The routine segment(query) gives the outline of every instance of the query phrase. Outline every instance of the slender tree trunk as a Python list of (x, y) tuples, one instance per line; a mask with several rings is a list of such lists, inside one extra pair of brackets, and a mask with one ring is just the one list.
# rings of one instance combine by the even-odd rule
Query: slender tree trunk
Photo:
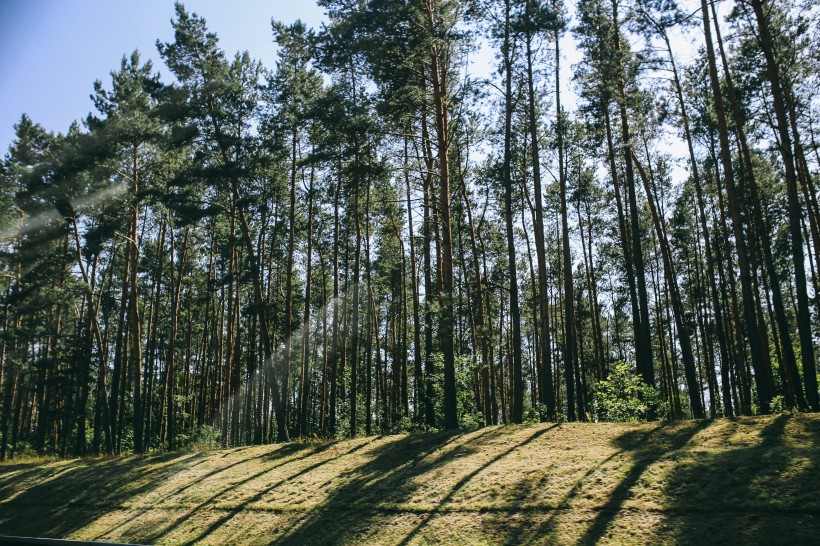
[[(531, 149), (534, 187), (535, 215), (533, 220), (537, 262), (538, 278), (539, 340), (540, 363), (539, 378), (539, 402), (544, 404), (546, 412), (541, 418), (553, 422), (556, 418), (555, 398), (553, 392), (553, 378), (550, 345), (548, 280), (547, 273), (543, 205), (543, 196), (537, 119), (536, 100), (534, 85), (532, 41), (532, 30), (528, 24), (526, 37), (528, 124)], [(526, 22), (530, 21), (530, 11), (532, 7), (532, 0), (526, 0)], [(556, 66), (556, 90), (560, 89), (557, 78), (558, 68)], [(556, 47), (559, 39), (556, 35)]]
[(293, 126), (291, 137), (291, 162), (290, 185), (290, 202), (288, 252), (286, 263), (284, 321), (284, 332), (283, 371), (281, 399), (283, 404), (283, 411), (286, 424), (290, 419), (290, 363), (292, 355), (292, 339), (293, 333), (292, 329), (293, 311), (293, 280), (294, 272), (293, 268), (295, 248), (296, 196), (297, 162), (297, 129)]
[[(254, 273), (251, 277), (253, 283), (255, 306), (260, 325), (265, 362), (265, 377), (270, 390), (271, 401), (276, 419), (278, 441), (289, 441), (289, 436), (283, 402), (280, 396), (279, 387), (274, 368), (273, 350), (274, 346), (270, 329), (270, 319), (267, 312), (266, 299), (264, 295), (259, 264), (244, 209), (238, 208), (238, 215), (241, 230), (251, 268)], [(239, 203), (241, 197), (237, 180), (233, 179), (231, 183), (233, 198)]]
[[(370, 244), (370, 219), (371, 191), (369, 181), (365, 189), (365, 234), (364, 238), (365, 272), (365, 277), (367, 296), (367, 311), (364, 323), (367, 331), (366, 360), (365, 423), (365, 434), (368, 436), (372, 434), (372, 397), (373, 393), (372, 362), (373, 349), (372, 342), (374, 327), (376, 331), (376, 351), (380, 351), (378, 340), (378, 315), (375, 311), (372, 283), (372, 274)], [(377, 372), (377, 382), (379, 377)]]
[[(638, 353), (638, 367), (644, 382), (651, 386), (655, 385), (651, 343), (651, 334), (649, 321), (648, 300), (645, 277), (643, 253), (641, 246), (641, 231), (636, 198), (634, 174), (632, 159), (632, 144), (627, 112), (627, 98), (625, 89), (624, 66), (618, 66), (617, 86), (618, 104), (620, 113), (624, 168), (625, 170), (632, 240), (632, 259), (634, 264), (640, 317), (641, 334), (637, 349)], [(618, 14), (618, 0), (612, 0), (613, 11), (614, 47), (617, 55), (622, 54), (620, 42), (620, 25)]]
[[(563, 126), (563, 114), (561, 110), (560, 93), (560, 51), (559, 40), (556, 35), (555, 44), (555, 80), (556, 100), (557, 142), (559, 166), (559, 194), (561, 213), (562, 262), (563, 266), (565, 338), (564, 364), (567, 393), (567, 420), (573, 421), (584, 416), (581, 393), (574, 388), (575, 374), (574, 370), (578, 357), (577, 351), (578, 345), (576, 338), (576, 320), (574, 286), (569, 236), (567, 196), (567, 185), (564, 161)], [(578, 412), (576, 416), (576, 394), (578, 401)]]
[(135, 142), (132, 152), (131, 195), (134, 200), (130, 207), (129, 232), (129, 260), (129, 300), (128, 325), (130, 330), (129, 337), (130, 344), (129, 351), (130, 366), (132, 374), (133, 396), (133, 410), (134, 414), (133, 427), (134, 451), (141, 454), (144, 450), (143, 439), (142, 375), (141, 368), (141, 335), (137, 275), (139, 257), (138, 230), (139, 212), (138, 208), (139, 174), (139, 145)]
[(797, 180), (787, 107), (789, 91), (784, 85), (780, 75), (768, 19), (765, 13), (762, 0), (750, 0), (758, 25), (758, 38), (766, 60), (767, 75), (770, 82), (779, 136), (779, 146), (785, 169), (788, 204), (789, 228), (795, 280), (794, 284), (797, 302), (797, 318), (806, 391), (809, 405), (813, 411), (820, 411), (813, 338), (811, 328), (811, 321), (805, 272), (805, 261), (800, 221), (802, 213), (798, 195)]
[(350, 365), (351, 375), (349, 395), (350, 403), (350, 411), (349, 434), (351, 438), (357, 436), (357, 417), (358, 383), (359, 324), (360, 298), (360, 279), (362, 244), (361, 226), (359, 208), (359, 189), (358, 184), (355, 189), (354, 205), (353, 209), (355, 229), (355, 250), (352, 295), (352, 330), (350, 340)]
[[(458, 427), (455, 375), (455, 363), (453, 341), (454, 333), (453, 280), (453, 257), (450, 202), (450, 175), (449, 158), (450, 136), (448, 102), (449, 93), (448, 80), (447, 52), (441, 49), (441, 44), (434, 40), (430, 46), (430, 72), (435, 114), (435, 124), (438, 148), (438, 159), (440, 191), (439, 202), (439, 215), (441, 234), (441, 264), (440, 273), (442, 284), (442, 291), (439, 296), (441, 309), (439, 331), (443, 360), (444, 382), (444, 426), (448, 429), (454, 429)], [(440, 26), (435, 11), (439, 0), (425, 0), (428, 28), (431, 32)]]
[(511, 418), (513, 423), (521, 423), (523, 419), (523, 390), (521, 336), (521, 322), (519, 302), (516, 255), (513, 226), (511, 164), (512, 160), (512, 125), (513, 107), (512, 84), (513, 75), (512, 66), (515, 46), (512, 42), (510, 16), (510, 0), (505, 0), (504, 42), (503, 47), (505, 82), (504, 153), (503, 169), (506, 236), (508, 256), (510, 303), (510, 324), (512, 340), (512, 368), (513, 389)]
[(342, 187), (342, 177), (340, 171), (334, 198), (334, 225), (333, 248), (333, 297), (332, 301), (333, 319), (330, 364), (330, 397), (329, 420), (329, 432), (331, 436), (335, 436), (336, 432), (337, 411), (338, 375), (340, 348), (339, 329), (342, 318), (340, 314), (339, 289), (339, 248), (340, 218), (339, 209)]
[(662, 36), (666, 46), (672, 71), (676, 95), (681, 114), (690, 162), (692, 177), (695, 187), (698, 211), (698, 217), (703, 235), (706, 267), (706, 272), (714, 315), (721, 360), (721, 379), (724, 403), (724, 416), (730, 417), (734, 415), (730, 393), (730, 380), (729, 375), (730, 361), (728, 345), (725, 334), (723, 312), (717, 287), (715, 277), (714, 257), (712, 252), (710, 231), (706, 216), (702, 184), (697, 160), (695, 156), (688, 115), (676, 64), (671, 45), (667, 34), (663, 31)]
[(626, 222), (618, 172), (615, 160), (615, 153), (608, 105), (604, 105), (604, 113), (607, 142), (610, 173), (612, 177), (616, 206), (618, 213), (619, 231), (624, 258), (625, 268), (625, 274), (629, 291), (632, 315), (633, 331), (633, 337), (635, 344), (636, 357), (639, 357), (639, 353), (642, 342), (643, 330), (641, 326), (641, 316), (638, 301), (635, 271), (632, 259), (632, 253), (629, 242), (629, 226)]
[(434, 287), (432, 279), (432, 270), (431, 241), (433, 230), (432, 220), (433, 192), (433, 169), (434, 163), (427, 128), (426, 113), (422, 112), (422, 133), (426, 170), (424, 190), (423, 260), (425, 291), (425, 371), (424, 410), (426, 427), (434, 427), (436, 423), (434, 400), (434, 384), (435, 364), (433, 358), (433, 309)]
[(735, 185), (724, 102), (719, 82), (711, 33), (711, 26), (707, 0), (701, 0), (701, 9), (703, 21), (709, 71), (715, 110), (718, 122), (718, 134), (720, 142), (720, 154), (735, 242), (740, 273), (743, 298), (744, 317), (758, 392), (761, 413), (769, 414), (772, 394), (767, 377), (771, 375), (770, 370), (766, 370), (761, 352), (756, 325), (756, 316), (754, 304), (754, 295), (745, 234), (740, 215), (740, 199)]
[(312, 259), (313, 227), (313, 213), (314, 205), (313, 198), (314, 180), (315, 174), (314, 167), (311, 167), (310, 184), (308, 191), (308, 218), (306, 274), (305, 289), (305, 304), (303, 322), (303, 348), (301, 372), (301, 384), (299, 426), (300, 435), (304, 437), (308, 435), (308, 424), (309, 402), (308, 396), (310, 379), (309, 375), (310, 347), (309, 343), (311, 327), (310, 315), (311, 307)]
[(652, 219), (661, 253), (664, 272), (668, 287), (679, 340), (684, 368), (684, 373), (689, 391), (690, 401), (693, 417), (698, 420), (706, 417), (701, 400), (701, 391), (697, 376), (697, 367), (691, 345), (691, 338), (685, 315), (683, 304), (678, 286), (677, 277), (665, 233), (662, 225), (663, 221), (659, 214), (647, 174), (635, 155), (633, 150), (633, 159), (643, 182)]

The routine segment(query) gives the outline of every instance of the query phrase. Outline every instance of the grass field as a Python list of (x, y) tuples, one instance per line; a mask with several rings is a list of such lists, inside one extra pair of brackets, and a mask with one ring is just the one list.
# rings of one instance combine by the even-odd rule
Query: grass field
[(0, 534), (159, 544), (629, 544), (820, 544), (820, 415), (783, 416), (640, 424), (572, 424), (492, 427), (470, 432), (375, 437), (325, 443), (296, 443), (212, 451), (0, 465)]

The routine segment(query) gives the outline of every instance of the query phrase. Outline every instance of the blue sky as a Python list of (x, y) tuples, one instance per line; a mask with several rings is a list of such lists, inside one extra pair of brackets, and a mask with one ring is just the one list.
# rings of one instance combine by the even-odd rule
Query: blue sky
[[(151, 58), (166, 82), (170, 78), (156, 51), (155, 40), (170, 41), (174, 38), (170, 22), (174, 12), (174, 0), (0, 0), (0, 158), (5, 154), (13, 138), (13, 126), (24, 112), (47, 129), (63, 133), (73, 120), (82, 119), (94, 108), (89, 97), (97, 78), (107, 85), (110, 81), (110, 72), (119, 67), (122, 56), (138, 49), (144, 58)], [(298, 18), (317, 29), (324, 19), (322, 10), (311, 0), (188, 0), (183, 2), (187, 10), (197, 13), (206, 19), (210, 30), (218, 35), (222, 47), (229, 55), (245, 49), (267, 66), (274, 67), (275, 53), (270, 24), (271, 17), (289, 23)]]

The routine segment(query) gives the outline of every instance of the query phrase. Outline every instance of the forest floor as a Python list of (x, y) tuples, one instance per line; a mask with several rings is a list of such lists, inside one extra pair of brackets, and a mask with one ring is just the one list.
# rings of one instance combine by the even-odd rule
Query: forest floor
[(197, 452), (0, 465), (0, 534), (154, 544), (599, 544), (820, 544), (820, 414), (637, 424), (592, 424), (576, 423), (491, 427), (469, 432), (384, 436), (323, 443), (297, 443)]

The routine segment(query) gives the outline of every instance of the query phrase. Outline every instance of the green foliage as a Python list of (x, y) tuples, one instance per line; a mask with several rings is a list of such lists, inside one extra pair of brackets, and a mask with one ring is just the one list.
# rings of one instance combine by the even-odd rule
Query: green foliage
[(480, 363), (466, 356), (457, 356), (455, 360), (457, 403), (459, 422), (459, 427), (470, 429), (480, 428), (484, 423), (484, 417), (476, 403), (473, 387), (475, 383), (475, 379), (480, 369)]
[(542, 422), (547, 414), (546, 404), (538, 403), (535, 406), (527, 405), (525, 400), (525, 404), (523, 418), (523, 423), (537, 423)]
[(770, 410), (772, 414), (786, 414), (790, 413), (789, 409), (786, 404), (784, 395), (776, 395), (771, 399), (770, 404)]
[(619, 422), (631, 422), (646, 421), (652, 410), (660, 418), (664, 418), (668, 413), (668, 409), (660, 397), (657, 389), (645, 383), (639, 376), (632, 373), (629, 366), (624, 363), (618, 363), (607, 379), (600, 381), (595, 388), (594, 394), (595, 402), (600, 420)]
[(219, 428), (208, 425), (203, 425), (177, 435), (177, 440), (180, 448), (188, 450), (199, 451), (206, 451), (221, 448), (221, 432)]
[[(460, 427), (470, 429), (478, 428), (484, 425), (483, 414), (476, 405), (475, 396), (473, 388), (475, 375), (480, 367), (478, 363), (474, 364), (469, 356), (456, 356), (455, 361), (456, 374), (457, 410)], [(444, 422), (443, 396), (444, 388), (443, 357), (442, 353), (438, 352), (433, 354), (435, 372), (433, 376), (433, 395), (436, 419), (436, 428), (441, 428)], [(412, 427), (404, 431), (413, 431)]]

